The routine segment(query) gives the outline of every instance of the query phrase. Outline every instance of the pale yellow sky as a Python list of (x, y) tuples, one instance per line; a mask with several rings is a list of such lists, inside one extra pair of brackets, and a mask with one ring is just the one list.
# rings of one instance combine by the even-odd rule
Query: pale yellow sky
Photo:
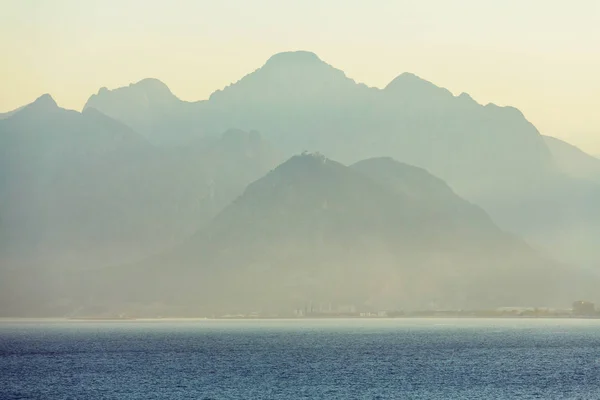
[(591, 153), (600, 154), (600, 1), (596, 0), (417, 0), (297, 0), (212, 1), (204, 0), (0, 0), (0, 112), (8, 111), (31, 101), (43, 93), (50, 93), (62, 107), (81, 109), (88, 97), (102, 86), (113, 88), (149, 77), (161, 79), (183, 100), (199, 100), (259, 67), (275, 52), (303, 49), (315, 52), (325, 61), (345, 71), (349, 77), (372, 86), (382, 87), (402, 72), (409, 71), (459, 94), (464, 91), (483, 104), (490, 102), (518, 107), (542, 133), (563, 138)]

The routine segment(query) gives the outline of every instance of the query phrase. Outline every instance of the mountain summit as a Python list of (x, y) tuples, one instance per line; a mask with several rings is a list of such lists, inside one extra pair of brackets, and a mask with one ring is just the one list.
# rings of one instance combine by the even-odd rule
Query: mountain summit
[(450, 91), (444, 88), (441, 88), (428, 81), (423, 79), (412, 73), (405, 72), (394, 79), (385, 87), (384, 91), (390, 95), (403, 96), (412, 101), (419, 100), (431, 101), (437, 99), (444, 99), (448, 101), (454, 97)]
[(144, 136), (154, 144), (166, 144), (181, 143), (183, 135), (190, 140), (192, 138), (186, 135), (193, 128), (189, 121), (192, 117), (189, 112), (189, 103), (183, 101), (176, 97), (164, 83), (157, 79), (148, 78), (128, 86), (112, 90), (101, 88), (97, 94), (91, 96), (84, 107), (84, 110), (94, 108), (109, 116), (122, 122)]
[(23, 118), (27, 118), (30, 116), (33, 118), (41, 117), (41, 115), (46, 115), (49, 113), (53, 113), (61, 110), (55, 101), (50, 94), (44, 94), (31, 103), (18, 109), (11, 113), (12, 115), (21, 113)]
[(84, 108), (95, 107), (96, 104), (100, 104), (104, 97), (114, 95), (115, 99), (119, 97), (115, 96), (122, 93), (130, 96), (137, 96), (144, 99), (149, 103), (155, 103), (157, 104), (174, 102), (178, 100), (176, 96), (175, 97), (166, 84), (159, 80), (154, 78), (147, 78), (135, 83), (132, 83), (126, 87), (110, 90), (105, 87), (100, 88), (97, 94), (91, 96), (88, 100)]
[(298, 112), (304, 112), (307, 107), (311, 109), (318, 104), (334, 100), (333, 95), (337, 101), (345, 101), (339, 97), (340, 92), (351, 95), (356, 83), (341, 71), (324, 62), (313, 53), (302, 51), (280, 53), (272, 56), (262, 67), (223, 89), (215, 92), (210, 96), (209, 105), (220, 108), (229, 107), (241, 102), (252, 102), (254, 112), (259, 112), (257, 106), (268, 107), (296, 106)]
[(55, 101), (50, 94), (44, 94), (35, 100), (30, 106), (32, 106), (50, 108), (58, 107), (57, 103)]
[(280, 67), (296, 68), (309, 65), (328, 65), (320, 59), (315, 53), (307, 51), (289, 51), (275, 54), (268, 59), (263, 68)]

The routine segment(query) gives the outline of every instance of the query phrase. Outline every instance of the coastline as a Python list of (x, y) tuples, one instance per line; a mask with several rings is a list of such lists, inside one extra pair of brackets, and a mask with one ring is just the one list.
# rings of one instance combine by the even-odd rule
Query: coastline
[(450, 315), (430, 315), (428, 316), (375, 317), (355, 317), (351, 316), (333, 317), (266, 317), (173, 317), (155, 318), (147, 317), (133, 318), (85, 317), (68, 318), (66, 317), (0, 317), (0, 323), (17, 323), (21, 322), (44, 323), (81, 323), (86, 322), (95, 323), (124, 323), (147, 322), (163, 323), (178, 322), (248, 321), (279, 321), (283, 322), (340, 321), (351, 321), (362, 322), (366, 321), (423, 320), (526, 320), (566, 320), (570, 321), (583, 320), (600, 320), (600, 316), (472, 316)]

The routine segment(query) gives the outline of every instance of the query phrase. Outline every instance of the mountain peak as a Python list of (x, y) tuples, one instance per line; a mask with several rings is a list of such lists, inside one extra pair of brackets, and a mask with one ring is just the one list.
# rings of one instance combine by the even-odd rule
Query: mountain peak
[[(183, 102), (172, 93), (166, 84), (155, 78), (147, 78), (127, 86), (111, 89), (104, 87), (100, 88), (98, 92), (90, 97), (84, 106), (84, 110), (93, 108), (110, 117), (123, 123), (144, 136), (154, 143), (170, 142), (169, 135), (173, 129), (172, 124), (179, 112), (178, 106)], [(170, 119), (169, 123), (163, 125), (157, 129), (153, 124), (157, 121), (166, 116)]]
[(209, 100), (216, 101), (234, 102), (251, 100), (255, 105), (261, 103), (268, 103), (270, 107), (276, 104), (280, 105), (290, 100), (297, 101), (301, 99), (311, 103), (317, 98), (321, 100), (328, 98), (339, 102), (339, 89), (347, 92), (356, 86), (355, 82), (346, 76), (343, 71), (337, 69), (323, 61), (314, 53), (306, 51), (294, 51), (275, 54), (260, 68), (221, 90), (218, 90), (211, 95)]
[(463, 92), (458, 96), (457, 97), (458, 99), (468, 103), (476, 103), (476, 102), (468, 93), (464, 92)]
[(432, 84), (432, 83), (426, 80), (421, 78), (415, 74), (410, 72), (404, 72), (399, 75), (390, 82), (386, 87), (386, 89), (395, 85), (400, 84), (405, 84), (409, 83), (412, 84), (423, 84), (421, 85)]
[(128, 86), (142, 89), (147, 92), (158, 93), (163, 93), (172, 95), (172, 93), (166, 84), (158, 79), (154, 78), (146, 78), (134, 83), (132, 83)]
[(275, 54), (268, 59), (265, 66), (272, 65), (295, 65), (300, 63), (303, 64), (325, 64), (315, 53), (307, 51), (288, 51)]
[[(278, 166), (273, 171), (277, 176), (294, 181), (304, 181), (313, 179), (316, 181), (326, 179), (332, 170), (336, 170), (344, 166), (328, 159), (323, 155), (319, 153), (311, 153), (305, 152), (301, 154), (293, 156)], [(282, 182), (279, 179), (273, 182)]]
[(111, 90), (105, 87), (101, 87), (96, 94), (91, 96), (85, 107), (94, 106), (98, 99), (106, 98), (127, 93), (131, 96), (142, 96), (147, 99), (152, 99), (156, 100), (161, 99), (171, 99), (176, 98), (166, 84), (155, 78), (146, 78), (135, 83), (131, 83), (127, 86)]
[(57, 108), (58, 106), (57, 104), (50, 94), (46, 93), (37, 98), (32, 104), (33, 105), (37, 107), (42, 107), (46, 109), (53, 108)]
[(385, 87), (384, 92), (402, 93), (412, 97), (416, 97), (425, 96), (429, 97), (435, 95), (449, 97), (453, 97), (452, 93), (446, 89), (437, 86), (431, 82), (421, 78), (413, 73), (407, 72), (401, 74), (394, 79)]
[(307, 51), (290, 51), (276, 54), (270, 57), (259, 71), (263, 74), (272, 75), (282, 75), (287, 76), (291, 73), (299, 76), (308, 77), (312, 79), (318, 79), (319, 76), (326, 76), (329, 80), (333, 77), (343, 77), (347, 79), (343, 71), (339, 70), (322, 60), (314, 53)]
[(280, 166), (287, 166), (310, 165), (319, 166), (325, 164), (328, 160), (323, 154), (316, 152), (315, 153), (303, 152), (302, 154), (296, 155), (292, 157)]
[(50, 94), (43, 94), (31, 103), (21, 108), (22, 112), (15, 112), (15, 114), (20, 115), (26, 115), (28, 119), (32, 114), (37, 116), (49, 114), (61, 109), (57, 104)]

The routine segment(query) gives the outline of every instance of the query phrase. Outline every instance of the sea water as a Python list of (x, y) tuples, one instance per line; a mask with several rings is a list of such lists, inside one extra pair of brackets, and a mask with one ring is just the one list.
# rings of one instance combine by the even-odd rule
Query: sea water
[(340, 319), (336, 320), (138, 321), (8, 321), (0, 322), (0, 399), (330, 399), (600, 399), (600, 320), (476, 319)]

